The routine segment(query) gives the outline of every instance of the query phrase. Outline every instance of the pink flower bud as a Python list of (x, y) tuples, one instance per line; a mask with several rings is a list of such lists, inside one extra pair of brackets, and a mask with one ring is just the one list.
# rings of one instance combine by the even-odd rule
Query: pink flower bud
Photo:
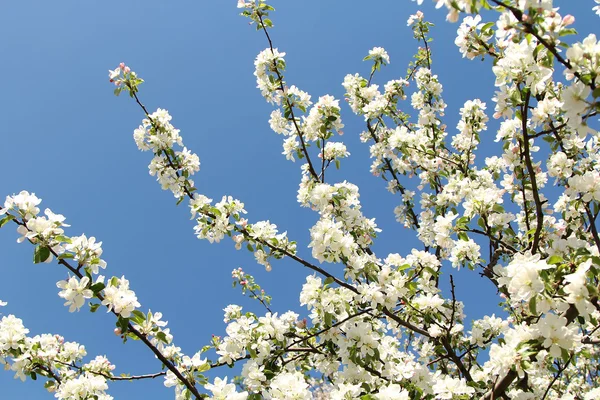
[(297, 322), (296, 325), (298, 328), (303, 329), (306, 327), (307, 323), (307, 319), (305, 318), (302, 320)]
[(114, 330), (114, 334), (118, 336), (122, 334), (122, 332), (120, 328), (115, 328)]
[(567, 15), (563, 18), (562, 23), (565, 27), (566, 26), (573, 24), (575, 21), (575, 17), (569, 14), (570, 15)]

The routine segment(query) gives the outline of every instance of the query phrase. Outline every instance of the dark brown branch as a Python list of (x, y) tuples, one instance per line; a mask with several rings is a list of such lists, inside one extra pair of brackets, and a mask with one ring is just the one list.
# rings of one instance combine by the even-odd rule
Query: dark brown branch
[(557, 381), (564, 371), (567, 368), (573, 357), (572, 353), (569, 358), (559, 370), (558, 370), (553, 379), (547, 387), (541, 400), (543, 400), (546, 398), (555, 382)]
[(523, 150), (525, 162), (530, 179), (531, 186), (536, 212), (536, 227), (531, 248), (532, 255), (537, 253), (541, 234), (543, 226), (543, 214), (542, 203), (539, 194), (537, 183), (535, 170), (534, 170), (531, 158), (531, 151), (529, 145), (529, 136), (527, 132), (527, 124), (528, 106), (531, 94), (530, 89), (527, 89), (525, 100), (525, 104), (521, 106), (521, 111), (522, 113), (521, 118), (523, 134)]
[(588, 215), (589, 221), (589, 226), (597, 248), (600, 252), (600, 239), (596, 226), (596, 218), (592, 213), (589, 207), (589, 204), (586, 204), (585, 206), (587, 217)]

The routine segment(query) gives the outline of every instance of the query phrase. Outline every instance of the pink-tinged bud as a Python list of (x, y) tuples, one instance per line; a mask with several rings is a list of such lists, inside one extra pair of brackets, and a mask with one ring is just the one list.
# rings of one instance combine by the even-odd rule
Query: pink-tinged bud
[(303, 329), (307, 326), (307, 319), (305, 318), (302, 320), (297, 322), (296, 325), (298, 328)]
[(240, 280), (240, 285), (246, 285), (247, 283), (247, 281), (246, 280), (242, 280), (241, 282)]
[(122, 61), (119, 65), (119, 66), (121, 69), (125, 68), (125, 65)]
[(562, 23), (565, 27), (566, 26), (573, 24), (575, 21), (575, 17), (569, 14), (570, 15), (567, 15), (563, 18)]
[(521, 17), (522, 22), (528, 22), (529, 19), (530, 21), (530, 17), (526, 14), (522, 14), (522, 19)]
[(124, 69), (124, 73), (128, 73), (132, 70), (127, 66), (125, 66)]
[(118, 336), (122, 334), (122, 332), (120, 328), (115, 328), (114, 330), (114, 334)]
[(270, 272), (272, 269), (271, 265), (269, 264), (268, 263), (265, 267), (265, 270), (268, 272)]
[(458, 21), (459, 15), (458, 11), (452, 9), (449, 13), (446, 18), (447, 21), (453, 23)]
[(343, 131), (338, 131), (338, 133), (341, 137), (344, 133)]

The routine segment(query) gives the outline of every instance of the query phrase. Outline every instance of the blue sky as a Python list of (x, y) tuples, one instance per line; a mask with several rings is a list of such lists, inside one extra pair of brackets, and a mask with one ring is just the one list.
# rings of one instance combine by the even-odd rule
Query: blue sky
[[(0, 97), (3, 122), (0, 197), (27, 189), (44, 199), (42, 205), (66, 216), (70, 235), (86, 234), (102, 241), (108, 274), (128, 277), (144, 310), (162, 311), (178, 346), (191, 355), (209, 341), (212, 334), (223, 334), (222, 309), (230, 303), (248, 304), (231, 285), (230, 271), (240, 266), (252, 273), (274, 299), (275, 311), (299, 310), (298, 293), (308, 271), (288, 260), (273, 262), (273, 272), (266, 273), (247, 251), (235, 251), (231, 242), (211, 245), (194, 237), (187, 206), (180, 205), (148, 175), (149, 154), (137, 151), (131, 135), (144, 115), (127, 96), (115, 98), (106, 73), (123, 60), (145, 80), (139, 96), (149, 109), (167, 108), (186, 145), (201, 157), (201, 170), (195, 180), (199, 191), (218, 201), (225, 193), (244, 201), (250, 221), (269, 219), (298, 242), (301, 256), (310, 258), (308, 230), (318, 217), (295, 203), (300, 165), (288, 162), (281, 154), (281, 138), (270, 131), (267, 120), (271, 109), (255, 88), (252, 60), (268, 44), (238, 13), (235, 0), (210, 2), (137, 0), (118, 2), (67, 0), (56, 2), (25, 0), (0, 4), (0, 75), (4, 77)], [(287, 55), (287, 82), (309, 92), (315, 100), (324, 93), (343, 98), (342, 80), (346, 73), (368, 74), (370, 66), (360, 61), (374, 45), (387, 48), (392, 61), (376, 80), (378, 84), (403, 76), (417, 46), (405, 21), (420, 8), (409, 0), (329, 1), (275, 2), (273, 44)], [(91, 358), (104, 353), (117, 367), (116, 373), (142, 374), (159, 371), (159, 364), (141, 343), (130, 341), (125, 345), (113, 334), (114, 316), (103, 312), (70, 314), (57, 294), (56, 281), (66, 278), (66, 270), (55, 264), (32, 265), (32, 245), (17, 243), (13, 225), (0, 230), (0, 299), (10, 302), (1, 312), (21, 317), (32, 334), (57, 333), (85, 345)], [(416, 242), (413, 233), (394, 221), (393, 210), (399, 199), (385, 191), (385, 182), (369, 175), (368, 148), (357, 139), (365, 124), (344, 105), (342, 112), (346, 142), (352, 157), (342, 162), (342, 170), (327, 174), (330, 184), (346, 179), (359, 185), (365, 214), (376, 219), (383, 231), (374, 248), (381, 258), (391, 252), (407, 253)], [(433, 23), (433, 69), (443, 83), (450, 133), (458, 120), (458, 110), (466, 100), (479, 97), (492, 108), (493, 78), (488, 62), (463, 60), (453, 42), (458, 24), (444, 23), (445, 13), (427, 2), (421, 8)], [(497, 311), (494, 289), (476, 274), (460, 270), (457, 291), (470, 318)], [(172, 399), (172, 389), (164, 388), (160, 378), (152, 382), (112, 383), (110, 393), (116, 398)], [(0, 373), (0, 398), (51, 399), (40, 381), (22, 384), (8, 372)], [(599, 20), (591, 11), (593, 0), (555, 2), (577, 17), (576, 26), (583, 35), (594, 30)], [(325, 265), (331, 272), (341, 272), (341, 266)], [(493, 140), (495, 123), (490, 123), (489, 136)], [(224, 370), (218, 374), (232, 376), (232, 371)], [(262, 312), (255, 304), (248, 308)]]

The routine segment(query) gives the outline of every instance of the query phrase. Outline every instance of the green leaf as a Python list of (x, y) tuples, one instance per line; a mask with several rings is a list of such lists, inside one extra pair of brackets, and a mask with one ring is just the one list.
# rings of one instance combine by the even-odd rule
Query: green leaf
[(54, 237), (54, 239), (60, 242), (62, 242), (71, 243), (71, 239), (69, 237), (62, 235), (58, 235)]
[(329, 313), (325, 313), (325, 326), (328, 327), (332, 326), (333, 322), (333, 315)]
[(529, 308), (530, 312), (534, 315), (537, 315), (537, 309), (536, 311), (537, 301), (537, 296), (533, 296), (529, 303)]
[(164, 332), (161, 331), (156, 334), (156, 338), (163, 342), (163, 343), (168, 344), (168, 341), (166, 336)]
[(547, 259), (547, 263), (551, 265), (561, 264), (564, 261), (562, 257), (558, 255), (553, 255)]
[(132, 313), (134, 317), (135, 318), (131, 318), (135, 323), (139, 324), (143, 323), (146, 319), (146, 315), (142, 312), (138, 310), (134, 310)]
[(410, 264), (406, 264), (399, 266), (397, 269), (397, 271), (402, 271), (410, 268), (411, 267)]
[(477, 222), (478, 226), (479, 226), (483, 229), (486, 230), (486, 225), (484, 220), (482, 219), (484, 218), (479, 218)]
[(491, 28), (495, 25), (495, 22), (490, 22), (485, 24), (481, 27), (481, 31), (484, 32)]
[(124, 318), (120, 316), (119, 315), (116, 325), (119, 329), (120, 328), (122, 334), (123, 334), (127, 333), (128, 329), (129, 320), (128, 318)]
[(564, 29), (559, 32), (559, 37), (565, 36), (568, 35), (572, 35), (577, 34), (577, 31), (573, 28), (566, 28), (568, 29)]
[(333, 277), (327, 277), (324, 282), (324, 285), (328, 285), (334, 283), (335, 281)]
[(90, 312), (94, 313), (94, 312), (98, 311), (97, 310), (100, 306), (100, 304), (94, 303), (89, 303), (90, 307)]
[(37, 263), (41, 263), (47, 261), (50, 257), (50, 249), (44, 245), (40, 245), (35, 248), (34, 254), (34, 258), (33, 262), (37, 264)]
[(8, 214), (4, 217), (5, 218), (0, 219), (0, 228), (10, 221), (15, 219), (15, 216)]
[(562, 360), (566, 363), (569, 361), (571, 357), (569, 353), (566, 349), (562, 348), (561, 349), (561, 356)]
[(90, 288), (93, 292), (95, 295), (101, 291), (105, 288), (105, 284), (101, 282), (99, 282), (97, 283), (92, 285)]

